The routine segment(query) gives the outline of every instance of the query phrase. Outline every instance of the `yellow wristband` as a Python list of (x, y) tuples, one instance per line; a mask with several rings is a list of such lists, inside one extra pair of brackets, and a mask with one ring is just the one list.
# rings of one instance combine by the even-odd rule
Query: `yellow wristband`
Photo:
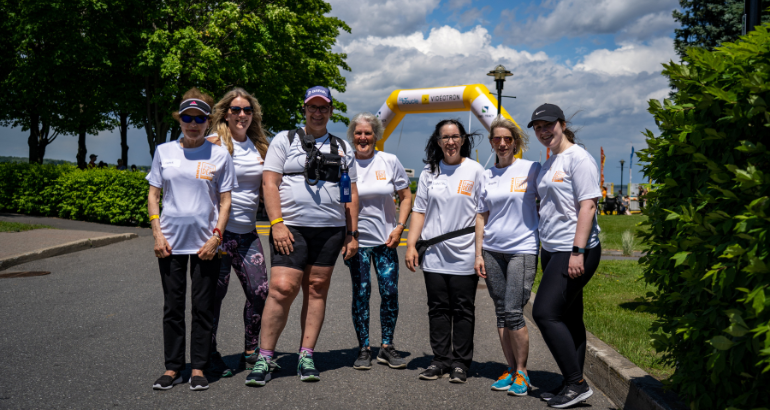
[(271, 227), (278, 223), (285, 221), (281, 218), (278, 218), (272, 221), (271, 222)]
[(154, 220), (155, 219), (159, 219), (159, 215), (150, 215), (149, 220), (150, 221)]

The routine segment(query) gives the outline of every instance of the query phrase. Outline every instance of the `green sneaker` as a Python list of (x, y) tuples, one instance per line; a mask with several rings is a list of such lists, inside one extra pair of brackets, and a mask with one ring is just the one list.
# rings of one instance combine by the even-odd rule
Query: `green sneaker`
[(307, 354), (305, 351), (300, 354), (297, 370), (300, 380), (308, 382), (313, 381), (320, 381), (320, 373), (315, 367), (312, 355)]
[(256, 362), (253, 366), (252, 370), (247, 377), (245, 384), (252, 387), (263, 386), (271, 379), (271, 373), (281, 368), (278, 365), (270, 359), (269, 360), (260, 355), (259, 355)]

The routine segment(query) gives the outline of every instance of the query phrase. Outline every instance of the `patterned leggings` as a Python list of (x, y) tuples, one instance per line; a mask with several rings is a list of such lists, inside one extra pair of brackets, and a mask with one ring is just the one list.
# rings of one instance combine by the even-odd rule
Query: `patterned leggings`
[(369, 347), (369, 324), (370, 314), (369, 305), (371, 293), (370, 268), (373, 262), (377, 277), (381, 299), (380, 314), (380, 319), (382, 330), (382, 344), (391, 345), (399, 311), (398, 296), (399, 263), (396, 249), (387, 248), (384, 244), (376, 247), (361, 247), (356, 255), (344, 263), (349, 267), (351, 275), (353, 296), (352, 303), (352, 317), (360, 347)]
[(215, 296), (211, 352), (217, 351), (216, 337), (220, 316), (222, 302), (226, 295), (232, 266), (242, 285), (246, 298), (243, 314), (245, 330), (245, 350), (255, 350), (259, 348), (259, 340), (262, 314), (268, 294), (268, 279), (264, 255), (261, 243), (256, 230), (245, 234), (238, 234), (225, 230), (223, 237), (220, 271)]

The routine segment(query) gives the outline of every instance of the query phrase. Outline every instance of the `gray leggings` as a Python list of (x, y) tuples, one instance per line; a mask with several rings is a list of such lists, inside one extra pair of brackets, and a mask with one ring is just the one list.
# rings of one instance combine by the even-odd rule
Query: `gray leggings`
[(518, 330), (526, 326), (523, 314), (523, 308), (529, 301), (537, 267), (537, 254), (507, 254), (483, 250), (483, 256), (487, 277), (486, 282), (490, 296), (494, 302), (497, 319), (497, 328), (507, 327), (512, 330)]

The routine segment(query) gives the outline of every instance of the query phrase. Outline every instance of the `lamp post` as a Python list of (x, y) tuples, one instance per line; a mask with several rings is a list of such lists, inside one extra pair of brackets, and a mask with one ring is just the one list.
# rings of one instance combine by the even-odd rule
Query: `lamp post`
[(625, 161), (624, 160), (620, 160), (621, 169), (621, 173), (620, 190), (620, 195), (621, 199), (623, 195), (622, 193), (622, 191), (623, 183), (622, 185), (623, 179), (623, 169)]
[(493, 70), (486, 74), (495, 78), (497, 92), (498, 94), (498, 108), (497, 106), (498, 116), (501, 116), (501, 111), (502, 91), (504, 87), (505, 78), (508, 76), (513, 76), (513, 73), (505, 69), (504, 65), (497, 65), (494, 70)]
[(744, 13), (742, 17), (743, 19), (742, 35), (746, 35), (749, 31), (754, 31), (756, 26), (761, 25), (762, 0), (744, 0)]

